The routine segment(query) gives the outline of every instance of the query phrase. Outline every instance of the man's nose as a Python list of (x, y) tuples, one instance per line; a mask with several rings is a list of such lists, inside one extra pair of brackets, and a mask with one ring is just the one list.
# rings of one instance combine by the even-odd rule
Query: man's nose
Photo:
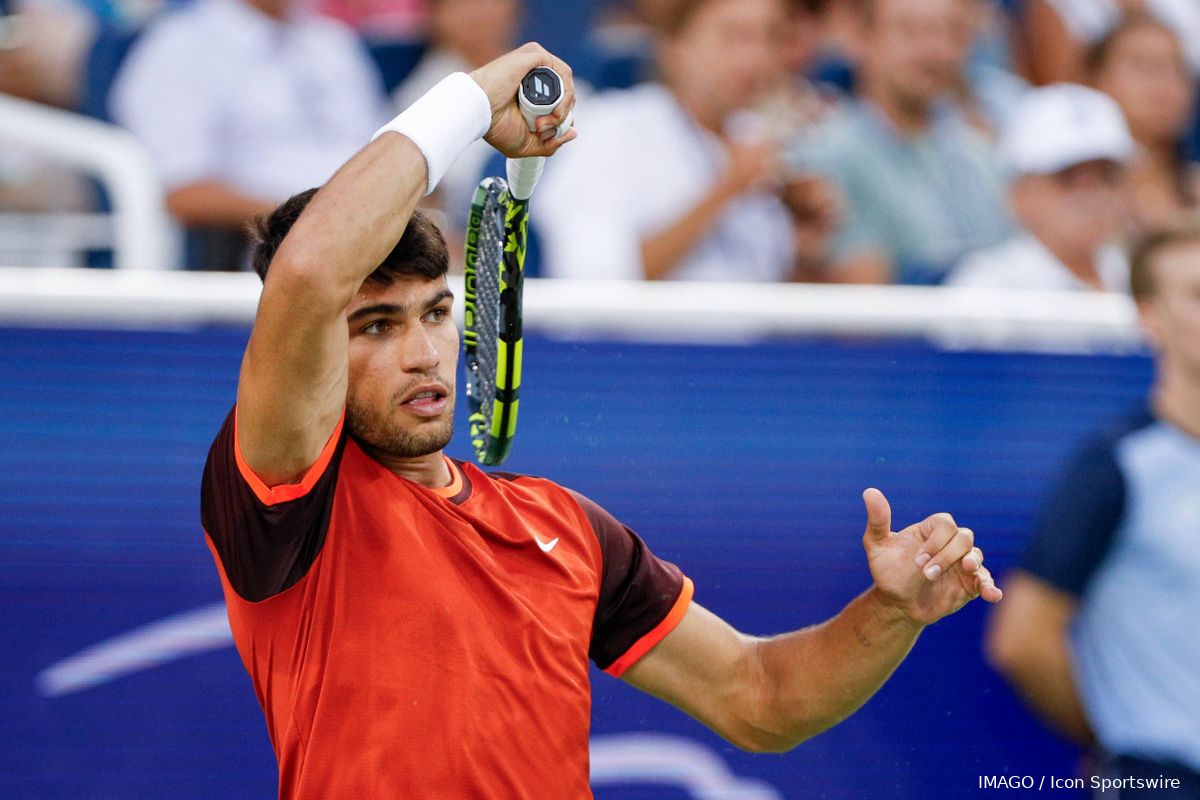
[(439, 365), (440, 361), (439, 353), (431, 336), (424, 326), (414, 326), (405, 338), (403, 346), (401, 367), (407, 372), (427, 372)]

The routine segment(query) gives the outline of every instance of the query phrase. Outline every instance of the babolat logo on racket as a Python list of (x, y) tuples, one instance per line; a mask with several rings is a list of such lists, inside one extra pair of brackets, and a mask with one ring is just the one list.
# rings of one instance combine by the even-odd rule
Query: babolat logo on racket
[(549, 106), (557, 103), (562, 96), (562, 86), (558, 75), (552, 69), (541, 67), (531, 71), (522, 81), (522, 92), (526, 100), (536, 106)]

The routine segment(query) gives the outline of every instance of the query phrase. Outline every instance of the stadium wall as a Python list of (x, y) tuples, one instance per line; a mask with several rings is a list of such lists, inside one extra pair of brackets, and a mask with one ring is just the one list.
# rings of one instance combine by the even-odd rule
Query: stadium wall
[[(725, 289), (731, 307), (744, 300), (748, 310), (718, 331), (693, 314), (671, 323), (680, 308), (704, 309), (706, 289), (677, 287), (662, 308), (638, 286), (620, 290), (630, 307), (659, 321), (634, 337), (628, 325), (605, 316), (600, 295), (582, 312), (552, 305), (551, 298), (584, 296), (563, 286), (530, 287), (530, 323), (520, 433), (507, 469), (544, 475), (580, 489), (614, 512), (696, 580), (698, 601), (748, 632), (771, 634), (822, 620), (870, 581), (861, 549), (863, 487), (879, 486), (892, 501), (898, 525), (944, 509), (975, 529), (1001, 577), (1018, 554), (1048, 479), (1094, 424), (1141, 404), (1152, 373), (1126, 309), (1087, 307), (1060, 299), (1041, 332), (1019, 303), (996, 312), (987, 350), (961, 342), (982, 336), (977, 324), (946, 322), (962, 309), (948, 309), (933, 333), (909, 319), (903, 303), (945, 305), (944, 295), (824, 295), (811, 312), (839, 319), (836, 303), (851, 317), (880, 302), (869, 337), (798, 311), (764, 323), (789, 298), (758, 287)], [(231, 404), (255, 289), (224, 277), (190, 287), (191, 316), (176, 308), (182, 288), (171, 282), (86, 288), (95, 274), (60, 274), (57, 286), (0, 275), (0, 393), (5, 445), (0, 451), (0, 608), (4, 608), (0, 767), (6, 798), (263, 798), (274, 793), (275, 768), (260, 710), (224, 626), (219, 585), (198, 525), (198, 482), (208, 445)], [(735, 751), (697, 724), (605, 675), (595, 673), (593, 767), (598, 798), (961, 798), (981, 796), (980, 775), (1075, 775), (1076, 755), (1033, 722), (980, 656), (984, 609), (976, 605), (928, 630), (893, 679), (857, 716), (786, 755), (754, 756)], [(450, 453), (467, 459), (470, 449), (460, 434)]]

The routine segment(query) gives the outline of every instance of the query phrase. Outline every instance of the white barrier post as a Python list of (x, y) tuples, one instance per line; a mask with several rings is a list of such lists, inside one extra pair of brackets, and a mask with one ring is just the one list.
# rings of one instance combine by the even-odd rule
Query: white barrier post
[(178, 263), (178, 239), (175, 228), (164, 206), (162, 189), (146, 154), (139, 142), (127, 131), (83, 116), (6, 96), (0, 94), (0, 138), (16, 143), (99, 178), (107, 187), (112, 206), (114, 266), (119, 269), (140, 270), (160, 270), (172, 268)]

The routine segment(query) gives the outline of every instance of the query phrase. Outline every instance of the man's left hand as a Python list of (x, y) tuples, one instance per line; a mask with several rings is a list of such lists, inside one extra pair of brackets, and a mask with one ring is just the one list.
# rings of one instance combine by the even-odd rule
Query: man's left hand
[(863, 494), (869, 518), (863, 540), (875, 586), (884, 602), (897, 608), (916, 624), (927, 625), (955, 612), (977, 596), (995, 604), (1003, 594), (983, 564), (983, 553), (974, 543), (974, 534), (969, 528), (960, 528), (949, 514), (937, 514), (897, 532), (891, 531), (891, 509), (884, 495), (876, 489), (869, 489)]

